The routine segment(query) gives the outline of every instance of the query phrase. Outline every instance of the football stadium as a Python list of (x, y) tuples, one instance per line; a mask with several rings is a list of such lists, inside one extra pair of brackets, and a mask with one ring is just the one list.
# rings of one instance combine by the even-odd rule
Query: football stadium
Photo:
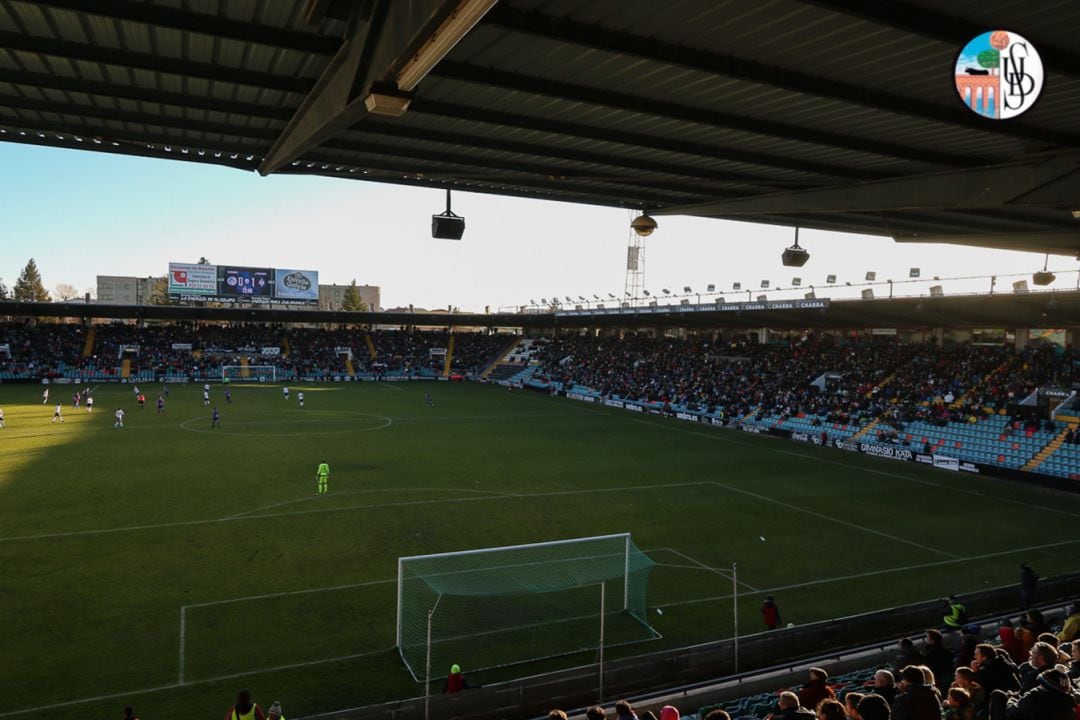
[[(346, 720), (655, 719), (1055, 720), (1080, 718), (1080, 439), (1080, 6), (1065, 4), (704, 0), (671, 3), (556, 0), (0, 0), (0, 189), (8, 198), (1, 251), (0, 334), (0, 720), (201, 717)], [(359, 236), (342, 239), (321, 214), (342, 187), (419, 193), (380, 209), (345, 207)], [(710, 261), (662, 249), (688, 227), (705, 228), (725, 250), (716, 283), (684, 282)], [(620, 288), (601, 285), (587, 257), (614, 216)], [(347, 278), (397, 242), (393, 288)], [(97, 287), (45, 286), (64, 254), (75, 255)], [(514, 199), (512, 222), (492, 233), (479, 198)], [(289, 250), (254, 231), (259, 215), (290, 226)], [(496, 265), (465, 252), (484, 233), (499, 235)], [(67, 189), (89, 167), (88, 204), (116, 194), (100, 215)], [(209, 181), (194, 170), (248, 178), (243, 195)], [(451, 304), (432, 311), (429, 287), (452, 276)], [(991, 257), (993, 270), (942, 259), (957, 249)], [(873, 253), (885, 243), (913, 250), (910, 263)], [(599, 225), (574, 226), (580, 208), (599, 211)], [(760, 256), (774, 279), (750, 282)]]

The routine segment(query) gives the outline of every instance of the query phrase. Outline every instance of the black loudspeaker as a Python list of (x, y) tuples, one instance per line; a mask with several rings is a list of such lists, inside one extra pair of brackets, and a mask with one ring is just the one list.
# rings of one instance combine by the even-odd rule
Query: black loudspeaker
[(803, 248), (796, 245), (785, 249), (782, 254), (782, 265), (792, 267), (801, 267), (805, 265), (809, 258), (809, 252)]
[(1033, 284), (1037, 286), (1046, 286), (1051, 284), (1057, 278), (1052, 272), (1044, 271), (1035, 272), (1033, 275)]
[(438, 214), (432, 216), (432, 237), (438, 239), (461, 240), (465, 229), (465, 218), (463, 217), (451, 214)]

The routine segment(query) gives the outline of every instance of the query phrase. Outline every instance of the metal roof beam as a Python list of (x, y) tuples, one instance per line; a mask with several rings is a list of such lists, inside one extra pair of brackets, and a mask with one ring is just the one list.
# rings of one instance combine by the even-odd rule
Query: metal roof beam
[(1060, 193), (1056, 198), (1043, 197), (1038, 205), (1070, 205), (1080, 194), (1080, 154), (1073, 153), (1034, 162), (1009, 164), (977, 169), (908, 177), (843, 186), (758, 196), (691, 207), (666, 209), (665, 213), (733, 215), (775, 213), (876, 212), (921, 209), (969, 209), (1028, 206), (1026, 196), (1053, 183)]
[[(139, 124), (149, 126), (173, 128), (183, 130), (249, 138), (264, 141), (271, 140), (277, 136), (277, 131), (271, 128), (263, 129), (196, 119), (144, 113), (118, 109), (97, 107), (19, 97), (3, 96), (2, 101), (5, 107), (71, 117), (80, 117)], [(181, 142), (177, 138), (172, 142)]]
[[(462, 154), (434, 151), (427, 148), (409, 148), (381, 143), (376, 144), (344, 140), (335, 140), (324, 144), (319, 148), (404, 158), (411, 160), (425, 160), (455, 166), (469, 166), (501, 171), (499, 173), (473, 174), (455, 169), (453, 176), (465, 180), (471, 179), (486, 182), (504, 182), (511, 183), (535, 179), (556, 180), (560, 182), (579, 180), (628, 187), (638, 190), (645, 188), (654, 188), (695, 196), (718, 196), (733, 197), (737, 194), (730, 190), (714, 190), (701, 183), (680, 182), (664, 178), (628, 175), (624, 173), (616, 175), (602, 175), (592, 171), (517, 161), (500, 160), (477, 154)], [(362, 160), (348, 159), (349, 164), (362, 164)]]
[(170, 105), (182, 108), (189, 108), (284, 121), (289, 119), (293, 113), (292, 109), (276, 106), (260, 105), (206, 96), (171, 92), (138, 86), (88, 80), (51, 74), (29, 72), (16, 69), (0, 68), (0, 83), (57, 90), (74, 93), (132, 100), (140, 102)]
[(807, 128), (773, 120), (730, 113), (587, 86), (445, 60), (430, 73), (442, 78), (517, 91), (621, 110), (782, 139), (882, 156), (946, 166), (965, 167), (983, 163), (980, 158), (856, 137), (849, 134), (830, 132), (820, 128)]
[(941, 243), (968, 246), (993, 248), (1075, 256), (1080, 252), (1080, 230), (1071, 232), (1061, 231), (1056, 232), (1006, 233), (982, 232), (978, 233), (952, 234), (931, 233), (923, 234), (896, 234), (892, 237), (896, 242), (907, 243)]
[(88, 3), (84, 0), (37, 0), (36, 4), (68, 10), (82, 14), (88, 14), (164, 28), (226, 38), (280, 48), (323, 55), (333, 55), (341, 45), (341, 39), (329, 36), (291, 30), (233, 19), (220, 15), (190, 12), (169, 7), (130, 0), (112, 0)]
[(756, 61), (668, 43), (658, 40), (499, 4), (485, 17), (485, 23), (558, 41), (690, 68), (699, 71), (731, 77), (809, 95), (936, 122), (1068, 147), (1080, 145), (1080, 135), (1040, 128), (1020, 122), (1000, 123), (985, 121), (956, 103), (948, 106), (878, 90), (874, 88), (809, 74)]
[[(684, 178), (695, 178), (712, 182), (747, 183), (745, 176), (706, 168), (654, 161), (650, 159), (640, 160), (622, 156), (501, 139), (475, 134), (456, 133), (387, 122), (366, 121), (352, 128), (355, 132), (460, 146), (477, 150), (494, 150), (540, 158), (550, 158), (631, 170), (639, 172), (664, 174)], [(769, 187), (788, 186), (806, 187), (804, 183), (771, 182)], [(756, 183), (765, 184), (760, 180), (755, 178)]]
[[(314, 153), (303, 156), (299, 165), (291, 165), (281, 170), (294, 173), (304, 173), (313, 170), (305, 167), (305, 160), (330, 165), (350, 165), (363, 168), (371, 168), (393, 174), (391, 181), (396, 183), (408, 176), (428, 186), (443, 188), (450, 186), (462, 190), (481, 192), (490, 192), (496, 188), (500, 193), (506, 188), (526, 188), (551, 191), (572, 197), (581, 196), (596, 198), (602, 204), (610, 206), (625, 205), (627, 200), (632, 200), (632, 207), (642, 207), (654, 201), (658, 195), (647, 190), (639, 190), (635, 188), (617, 187), (608, 188), (576, 184), (555, 179), (543, 180), (535, 178), (502, 180), (495, 177), (476, 181), (472, 184), (460, 180), (461, 175), (446, 176), (445, 169), (437, 166), (411, 167), (407, 174), (396, 164), (366, 159), (344, 162), (332, 155)], [(667, 203), (681, 202), (678, 196), (660, 196)], [(367, 180), (377, 179), (370, 174), (358, 177)], [(320, 169), (317, 174), (324, 174), (324, 170)]]
[[(782, 157), (645, 134), (555, 120), (456, 104), (416, 97), (411, 104), (410, 111), (485, 123), (584, 138), (601, 142), (614, 143), (699, 157), (706, 157), (729, 162), (737, 162), (831, 177), (846, 177), (853, 178), (882, 177), (882, 173), (873, 173), (841, 168), (827, 164)], [(758, 185), (768, 185), (775, 181), (763, 175), (743, 173), (745, 179)]]
[(369, 3), (358, 3), (354, 8), (346, 40), (268, 154), (259, 172), (264, 175), (273, 172), (367, 116), (371, 111), (365, 103), (376, 87), (405, 100), (409, 97), (396, 88), (397, 71), (417, 56), (415, 51), (434, 36), (441, 23), (463, 4), (465, 0), (413, 0), (409, 3), (390, 0), (374, 0)]
[[(903, 30), (912, 34), (944, 42), (954, 46), (958, 50), (974, 37), (988, 30), (985, 25), (914, 4), (905, 0), (893, 0), (889, 2), (868, 2), (864, 0), (800, 0), (805, 3), (823, 8), (833, 12)], [(1048, 46), (1040, 41), (1038, 50), (1048, 70), (1080, 78), (1080, 54), (1075, 53)]]
[(181, 59), (165, 57), (157, 54), (143, 53), (40, 37), (13, 32), (0, 32), (0, 48), (15, 51), (34, 53), (62, 59), (87, 61), (177, 75), (303, 94), (309, 91), (313, 84), (310, 80)]

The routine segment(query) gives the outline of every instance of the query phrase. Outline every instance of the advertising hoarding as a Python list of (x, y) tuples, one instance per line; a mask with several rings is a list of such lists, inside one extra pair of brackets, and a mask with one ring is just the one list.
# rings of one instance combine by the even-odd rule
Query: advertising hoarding
[(318, 291), (319, 284), (317, 271), (275, 268), (274, 273), (274, 299), (293, 300), (305, 300), (313, 302), (317, 302), (319, 298)]

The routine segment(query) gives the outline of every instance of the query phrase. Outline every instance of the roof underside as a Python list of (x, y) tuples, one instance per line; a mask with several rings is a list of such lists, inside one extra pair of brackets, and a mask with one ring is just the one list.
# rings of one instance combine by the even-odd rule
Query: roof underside
[[(1080, 252), (1080, 223), (1070, 212), (1080, 205), (1080, 3), (968, 0), (868, 3), (858, 0), (501, 0), (408, 92), (397, 87), (402, 70), (453, 17), (484, 0), (146, 0), (0, 0), (0, 140), (214, 163), (252, 171), (314, 174), (623, 207), (892, 236), (899, 240), (938, 241), (1065, 253)], [(1033, 110), (1012, 121), (986, 121), (962, 106), (950, 78), (958, 50), (973, 36), (993, 27), (1019, 31), (1036, 45), (1046, 67), (1046, 88)], [(371, 114), (363, 103), (373, 90), (409, 98), (409, 109), (398, 117)]]

